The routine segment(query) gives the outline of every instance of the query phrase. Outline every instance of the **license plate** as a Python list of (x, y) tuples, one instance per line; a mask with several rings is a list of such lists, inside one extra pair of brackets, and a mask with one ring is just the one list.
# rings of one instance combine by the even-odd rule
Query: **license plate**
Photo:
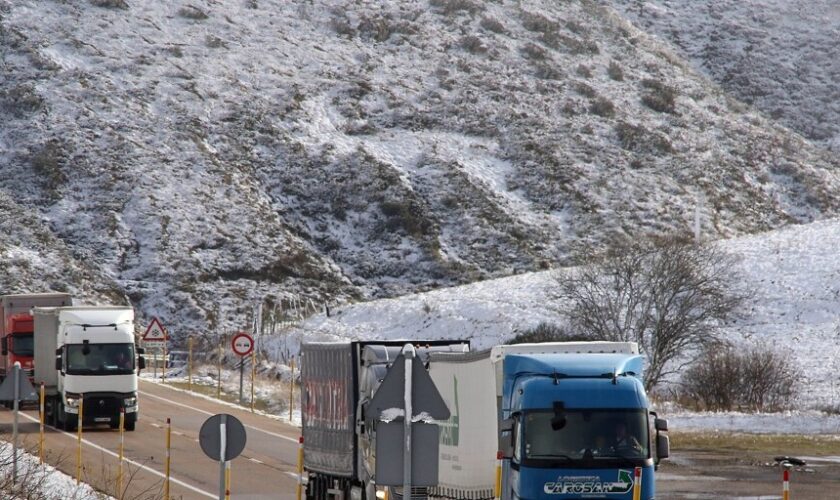
[(110, 422), (111, 418), (109, 417), (99, 417), (94, 419), (96, 423), (97, 422)]

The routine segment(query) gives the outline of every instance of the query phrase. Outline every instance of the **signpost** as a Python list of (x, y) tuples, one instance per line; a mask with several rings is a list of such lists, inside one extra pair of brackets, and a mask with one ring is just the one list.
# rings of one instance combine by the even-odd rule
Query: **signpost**
[[(163, 379), (165, 382), (166, 360), (166, 344), (169, 339), (167, 331), (157, 317), (153, 317), (146, 330), (143, 336), (144, 345), (149, 348), (156, 349), (159, 355), (162, 350), (163, 362), (163, 368), (162, 373)], [(157, 378), (157, 355), (156, 353), (154, 367), (154, 377)]]
[[(382, 421), (377, 424), (376, 453), (376, 472), (377, 484), (385, 486), (403, 486), (403, 498), (409, 498), (412, 486), (435, 486), (438, 481), (438, 461), (439, 429), (437, 424), (425, 422), (419, 415), (424, 414), (434, 420), (445, 420), (449, 418), (450, 412), (422, 363), (416, 359), (415, 348), (407, 343), (400, 356), (395, 360), (369, 405), (373, 417), (382, 420), (383, 413), (390, 409), (397, 408), (403, 409), (402, 421)], [(403, 448), (392, 446), (396, 442), (403, 442)]]
[(199, 443), (204, 453), (210, 458), (220, 462), (220, 482), (219, 499), (224, 500), (229, 493), (227, 489), (228, 485), (226, 474), (227, 462), (237, 457), (245, 448), (247, 437), (243, 424), (234, 416), (227, 414), (217, 414), (207, 419), (202, 426), (199, 435)]
[(235, 354), (240, 355), (240, 373), (239, 396), (239, 400), (240, 404), (243, 404), (243, 388), (244, 366), (246, 361), (246, 357), (254, 350), (254, 342), (251, 336), (244, 332), (235, 334), (232, 340), (232, 348)]

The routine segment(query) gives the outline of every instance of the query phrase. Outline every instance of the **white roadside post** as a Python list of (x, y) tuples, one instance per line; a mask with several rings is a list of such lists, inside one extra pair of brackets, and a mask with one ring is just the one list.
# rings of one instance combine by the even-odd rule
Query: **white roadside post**
[(13, 369), (14, 373), (14, 379), (13, 422), (13, 470), (12, 481), (14, 485), (17, 479), (18, 459), (18, 420), (20, 391), (20, 370), (21, 366), (19, 361), (15, 361)]
[(226, 414), (222, 414), (219, 427), (220, 431), (220, 488), (219, 499), (224, 500), (226, 496), (226, 491), (227, 487), (226, 480), (226, 462), (225, 458), (226, 454)]
[(412, 364), (416, 354), (414, 346), (410, 344), (406, 344), (403, 349), (403, 354), (405, 358), (405, 386), (404, 440), (405, 438), (404, 447), (403, 492), (403, 499), (412, 499), (412, 494), (411, 489), (412, 479), (411, 475), (412, 471), (412, 466), (411, 462), (412, 452), (411, 448), (412, 444), (411, 436), (412, 412)]

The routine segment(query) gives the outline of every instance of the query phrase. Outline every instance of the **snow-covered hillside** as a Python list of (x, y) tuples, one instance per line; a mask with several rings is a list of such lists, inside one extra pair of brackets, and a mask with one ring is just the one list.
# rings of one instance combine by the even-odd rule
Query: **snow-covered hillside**
[[(143, 2), (132, 0), (0, 0), (0, 190), (27, 223), (11, 223), (0, 244), (0, 262), (34, 270), (30, 274), (0, 273), (0, 291), (53, 289), (57, 283), (96, 294), (103, 300), (125, 294), (145, 316), (160, 315), (174, 334), (247, 324), (243, 312), (260, 298), (297, 296), (346, 300), (391, 296), (578, 262), (591, 246), (651, 232), (688, 231), (699, 203), (708, 238), (748, 233), (837, 214), (840, 200), (839, 160), (732, 99), (661, 45), (595, 1), (358, 0), (329, 2), (261, 0)], [(48, 244), (40, 244), (26, 224), (39, 225)]]
[[(725, 250), (739, 257), (738, 271), (743, 275), (745, 288), (754, 294), (743, 311), (743, 319), (725, 328), (724, 335), (734, 342), (768, 344), (790, 355), (803, 376), (799, 399), (805, 409), (840, 408), (840, 381), (836, 378), (840, 365), (840, 254), (840, 218), (758, 235), (743, 237), (719, 242)], [(311, 318), (289, 333), (284, 342), (293, 345), (302, 339), (313, 341), (340, 338), (365, 339), (420, 339), (469, 338), (477, 348), (487, 347), (504, 341), (543, 322), (563, 324), (558, 305), (552, 298), (552, 290), (564, 271), (547, 271), (482, 282), (454, 288), (348, 306), (332, 311), (329, 318), (323, 315)], [(279, 343), (282, 339), (276, 339), (265, 344)]]
[(678, 52), (740, 100), (754, 105), (768, 115), (809, 138), (829, 146), (835, 153), (840, 153), (840, 46), (840, 4), (835, 0), (606, 0), (606, 4), (617, 7), (637, 25), (656, 34), (676, 46)]

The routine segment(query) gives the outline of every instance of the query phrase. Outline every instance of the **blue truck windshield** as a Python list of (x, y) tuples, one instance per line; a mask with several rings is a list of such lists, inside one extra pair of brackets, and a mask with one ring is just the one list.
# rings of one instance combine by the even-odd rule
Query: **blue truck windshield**
[(73, 375), (105, 375), (128, 374), (132, 373), (134, 369), (134, 345), (129, 343), (109, 344), (95, 344), (91, 343), (86, 346), (81, 344), (66, 344), (66, 373)]
[(563, 462), (567, 462), (571, 465), (578, 464), (582, 461), (592, 463), (639, 461), (649, 458), (649, 445), (647, 415), (646, 410), (566, 410), (563, 415), (565, 422), (561, 427), (553, 410), (527, 411), (522, 418), (523, 459), (533, 465)]

